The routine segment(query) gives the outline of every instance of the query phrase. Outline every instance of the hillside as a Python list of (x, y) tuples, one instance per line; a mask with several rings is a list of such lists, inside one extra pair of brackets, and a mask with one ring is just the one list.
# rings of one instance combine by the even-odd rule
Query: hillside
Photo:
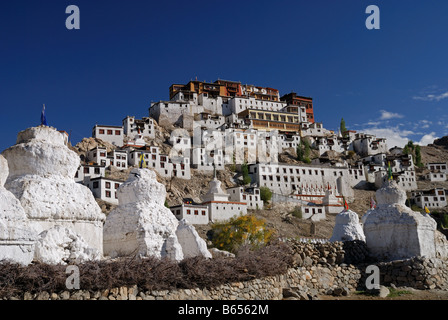
[[(277, 235), (284, 237), (296, 237), (327, 238), (331, 237), (336, 215), (327, 215), (326, 219), (318, 222), (302, 219), (293, 214), (296, 208), (294, 204), (277, 204), (268, 209), (248, 211), (266, 220), (268, 226), (276, 231)], [(183, 198), (191, 198), (197, 202), (201, 202), (201, 197), (207, 193), (209, 186), (209, 182), (213, 177), (213, 172), (200, 172), (195, 169), (191, 169), (191, 179), (187, 180), (176, 178), (164, 178), (158, 175), (158, 180), (166, 186), (168, 205), (173, 206), (181, 203)], [(422, 162), (448, 162), (448, 136), (440, 139), (436, 139), (433, 144), (421, 147)], [(370, 198), (375, 196), (375, 190), (355, 190), (355, 200), (349, 204), (350, 209), (358, 213), (361, 218), (370, 207)], [(165, 128), (157, 126), (157, 136), (150, 144), (160, 147), (164, 154), (168, 154), (172, 147), (168, 142), (172, 128)], [(217, 171), (217, 177), (223, 184), (224, 189), (237, 186), (241, 176), (239, 172), (232, 171), (229, 165), (225, 170)], [(429, 171), (425, 168), (416, 169), (418, 189), (428, 189), (436, 187), (442, 187), (448, 190), (448, 181), (442, 182), (430, 182), (423, 179), (424, 175)], [(98, 145), (106, 147), (111, 147), (105, 142), (98, 139), (85, 139), (72, 149), (84, 156), (86, 151)], [(292, 164), (300, 164), (296, 159), (295, 149), (289, 148), (279, 155), (279, 161)], [(112, 167), (107, 173), (109, 177), (121, 180), (126, 180), (131, 168), (122, 171)], [(106, 214), (116, 206), (97, 200), (102, 210)], [(202, 237), (206, 238), (211, 225), (196, 226)], [(330, 154), (326, 156), (331, 160), (352, 160), (340, 154)], [(313, 158), (319, 156), (313, 149)], [(448, 212), (448, 209), (442, 209), (441, 212)]]

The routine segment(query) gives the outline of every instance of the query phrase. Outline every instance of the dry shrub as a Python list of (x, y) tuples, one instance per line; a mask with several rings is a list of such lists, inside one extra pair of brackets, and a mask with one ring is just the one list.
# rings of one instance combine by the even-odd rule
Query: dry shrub
[(235, 259), (222, 258), (217, 258), (210, 260), (197, 257), (183, 260), (180, 264), (186, 280), (190, 282), (188, 287), (210, 287), (226, 283), (251, 280), (257, 278), (285, 273), (290, 266), (291, 268), (293, 260), (291, 252), (288, 246), (280, 242), (275, 243), (252, 251), (250, 245), (240, 247)]
[(30, 293), (34, 293), (42, 291), (59, 291), (65, 289), (65, 281), (67, 276), (65, 273), (65, 267), (58, 265), (57, 266), (38, 263), (32, 264), (28, 266), (23, 266), (8, 262), (2, 262), (0, 265), (0, 297), (10, 297), (21, 292), (25, 289)]
[[(286, 244), (279, 242), (252, 251), (250, 246), (241, 247), (235, 258), (224, 258), (206, 259), (201, 257), (189, 258), (177, 263), (168, 259), (146, 258), (142, 259), (130, 258), (125, 258), (114, 261), (87, 262), (79, 265), (81, 289), (93, 291), (136, 285), (141, 289), (152, 290), (162, 290), (200, 287), (201, 288), (218, 286), (222, 284), (250, 280), (256, 278), (285, 273), (288, 267), (292, 267), (292, 257), (291, 252)], [(34, 263), (26, 267), (2, 261), (0, 265), (0, 298), (5, 297), (20, 296), (25, 292), (36, 293), (44, 291), (51, 292), (60, 292), (66, 290), (65, 282), (69, 274), (65, 274), (66, 266), (62, 265), (49, 265), (38, 263)]]
[(144, 259), (126, 258), (111, 262), (106, 261), (94, 262), (90, 262), (80, 265), (80, 287), (92, 290), (97, 290), (108, 289), (116, 287), (137, 285), (138, 287), (153, 290), (182, 287), (183, 281), (182, 274), (178, 264), (168, 259), (159, 259), (150, 257)]

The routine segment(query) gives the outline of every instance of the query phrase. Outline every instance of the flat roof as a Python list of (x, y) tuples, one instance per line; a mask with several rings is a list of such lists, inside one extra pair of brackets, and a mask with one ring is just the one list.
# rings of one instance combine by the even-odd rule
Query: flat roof
[(107, 180), (109, 180), (110, 181), (123, 183), (126, 181), (122, 180), (115, 179), (103, 177), (96, 177), (98, 178), (93, 178), (89, 180), (92, 181)]
[(100, 127), (113, 128), (118, 128), (123, 130), (123, 127), (122, 126), (118, 126), (104, 125), (96, 125), (92, 128)]

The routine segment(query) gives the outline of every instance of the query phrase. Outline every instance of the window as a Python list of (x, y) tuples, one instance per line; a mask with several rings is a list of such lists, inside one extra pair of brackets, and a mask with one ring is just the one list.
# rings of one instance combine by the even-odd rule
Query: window
[(90, 168), (86, 167), (84, 167), (84, 171), (83, 169), (84, 174), (89, 174), (89, 172)]
[(109, 189), (111, 188), (111, 183), (110, 182), (106, 182), (105, 185), (106, 188)]
[(206, 211), (202, 210), (202, 215), (205, 216), (206, 215)]
[(103, 129), (99, 129), (99, 134), (105, 134), (105, 130)]
[(93, 188), (96, 189), (100, 186), (99, 185), (98, 181), (95, 181), (93, 184)]
[(94, 173), (96, 174), (100, 174), (100, 168), (94, 168)]
[(187, 215), (190, 215), (191, 214), (191, 210), (189, 209), (187, 209)]
[(120, 186), (120, 184), (119, 183), (115, 183), (115, 189), (117, 190)]
[(113, 133), (113, 131), (111, 130), (107, 130), (107, 135), (112, 135)]
[(121, 131), (120, 130), (116, 130), (115, 133), (115, 135), (120, 135), (121, 133)]
[(198, 215), (198, 210), (194, 210), (194, 215)]
[(110, 191), (106, 191), (105, 194), (106, 197), (109, 198), (111, 197), (111, 192)]

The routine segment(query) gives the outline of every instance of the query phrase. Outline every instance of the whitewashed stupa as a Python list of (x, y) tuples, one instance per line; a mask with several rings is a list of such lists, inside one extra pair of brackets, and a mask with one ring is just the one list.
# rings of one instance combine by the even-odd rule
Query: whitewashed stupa
[(64, 228), (71, 230), (93, 249), (98, 250), (102, 255), (103, 234), (102, 230), (105, 217), (88, 188), (74, 181), (74, 176), (80, 164), (80, 157), (66, 146), (63, 134), (51, 127), (45, 126), (37, 126), (19, 132), (16, 144), (4, 151), (3, 156), (8, 160), (9, 174), (5, 186), (20, 202), (29, 221), (32, 230), (38, 234), (57, 226), (64, 227), (57, 229), (64, 234), (68, 232)]
[(338, 241), (347, 241), (360, 240), (365, 241), (365, 236), (361, 225), (359, 222), (359, 218), (357, 213), (348, 209), (344, 209), (343, 211), (337, 214), (334, 227), (332, 236), (330, 239), (331, 242)]
[(396, 182), (388, 180), (383, 185), (376, 193), (377, 205), (375, 209), (371, 210), (365, 219), (363, 227), (366, 238), (366, 244), (373, 255), (379, 259), (389, 260), (404, 259), (416, 256), (421, 256), (432, 257), (436, 256), (436, 248), (437, 244), (436, 237), (437, 233), (436, 226), (436, 221), (427, 214), (423, 214), (419, 212), (415, 212), (405, 205), (406, 198), (406, 194), (404, 190), (400, 188)]
[(9, 174), (8, 163), (4, 157), (0, 154), (0, 260), (7, 260), (13, 263), (19, 263), (25, 265), (29, 264), (32, 260), (34, 255), (34, 247), (37, 234), (31, 230), (30, 224), (21, 203), (17, 200), (13, 194), (4, 188), (4, 184)]
[(184, 221), (180, 223), (168, 208), (164, 206), (166, 195), (165, 186), (157, 181), (155, 172), (148, 169), (139, 169), (135, 168), (130, 173), (128, 180), (119, 187), (118, 192), (119, 206), (109, 213), (104, 226), (104, 254), (111, 257), (132, 256), (147, 257), (151, 256), (159, 258), (167, 257), (178, 262), (186, 257), (201, 255), (207, 257), (212, 257), (206, 247), (205, 241), (198, 236), (197, 232)]

